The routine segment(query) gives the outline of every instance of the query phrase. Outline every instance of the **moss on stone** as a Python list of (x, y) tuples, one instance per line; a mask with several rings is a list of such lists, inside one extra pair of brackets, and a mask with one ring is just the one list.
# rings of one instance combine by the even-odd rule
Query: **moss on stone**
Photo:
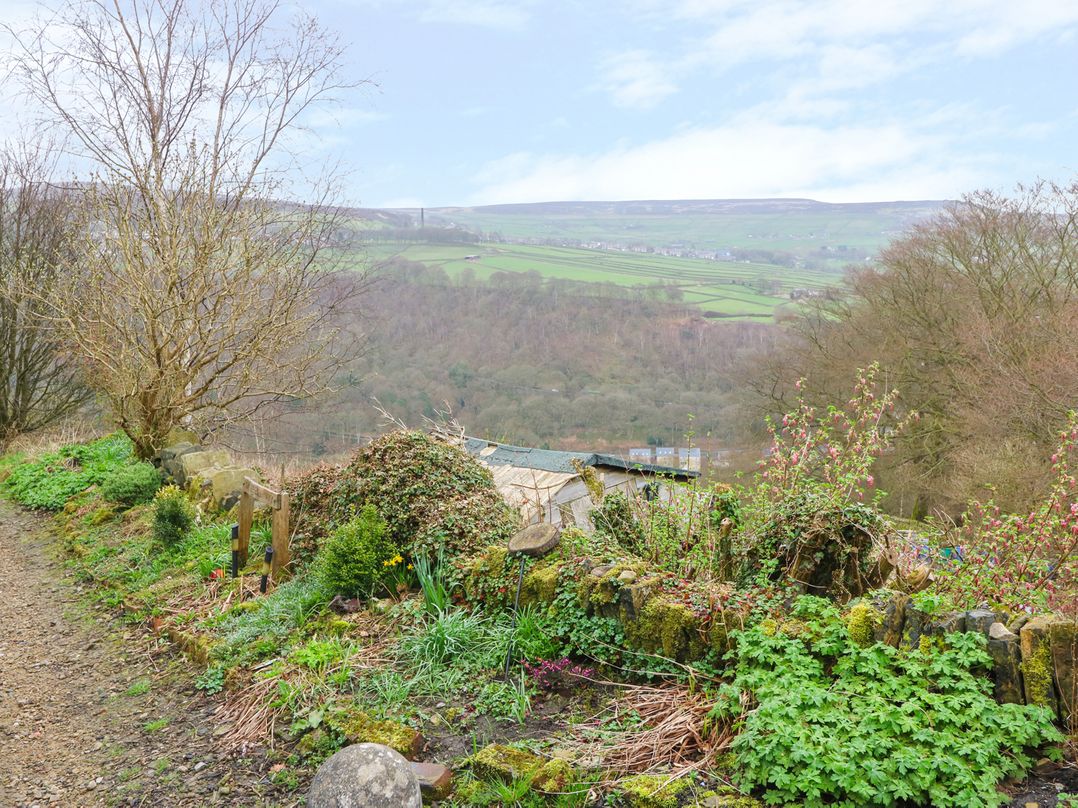
[(654, 775), (642, 774), (627, 779), (621, 782), (619, 789), (627, 808), (676, 808), (682, 795), (691, 784), (688, 779), (682, 778), (671, 781), (668, 775)]
[(704, 652), (704, 644), (699, 631), (699, 620), (687, 606), (659, 597), (654, 597), (648, 601), (642, 610), (638, 619), (626, 627), (626, 636), (635, 646), (649, 653), (661, 653), (667, 657), (681, 661), (698, 658)]
[(851, 641), (863, 648), (874, 644), (876, 629), (882, 624), (883, 616), (869, 603), (863, 601), (854, 605), (850, 610), (846, 619), (847, 632)]
[(542, 792), (561, 792), (574, 778), (574, 771), (569, 762), (561, 758), (550, 758), (536, 771), (531, 784), (533, 789)]
[(720, 794), (714, 793), (710, 795), (703, 795), (701, 799), (697, 800), (695, 804), (698, 808), (764, 808), (764, 804), (758, 800), (748, 796), (737, 794)]
[(348, 743), (375, 743), (390, 747), (408, 759), (415, 759), (422, 747), (422, 738), (416, 730), (394, 721), (374, 719), (363, 711), (349, 708), (329, 715), (328, 721), (329, 725), (343, 735)]
[(1024, 656), (1020, 666), (1025, 686), (1026, 700), (1028, 704), (1052, 708), (1054, 707), (1051, 652), (1048, 643), (1041, 642), (1032, 654)]
[(116, 514), (115, 510), (112, 506), (104, 505), (95, 510), (85, 517), (85, 523), (89, 526), (98, 526), (114, 518)]
[(491, 744), (478, 751), (471, 759), (472, 770), (478, 777), (489, 780), (497, 779), (506, 782), (529, 778), (541, 770), (545, 763), (544, 758), (525, 750), (516, 749), (502, 744)]
[(520, 600), (521, 605), (552, 602), (555, 598), (560, 574), (562, 569), (562, 563), (541, 565), (527, 572), (522, 582)]

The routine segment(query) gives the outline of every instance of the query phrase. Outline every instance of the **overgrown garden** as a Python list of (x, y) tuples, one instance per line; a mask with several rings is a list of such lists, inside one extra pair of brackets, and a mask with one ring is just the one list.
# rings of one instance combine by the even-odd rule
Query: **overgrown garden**
[(872, 464), (890, 449), (895, 433), (914, 418), (868, 368), (845, 404), (822, 412), (803, 402), (772, 428), (772, 448), (755, 477), (738, 486), (668, 486), (669, 498), (595, 493), (594, 531), (567, 527), (552, 553), (520, 562), (506, 547), (520, 525), (482, 466), (453, 444), (414, 430), (390, 433), (365, 446), (345, 465), (316, 467), (287, 482), (293, 498), (293, 567), (263, 595), (259, 590), (260, 550), (269, 539), (256, 520), (250, 564), (235, 580), (228, 575), (233, 512), (215, 512), (188, 491), (166, 484), (153, 466), (137, 460), (129, 439), (116, 435), (32, 457), (7, 455), (0, 466), (5, 493), (28, 507), (55, 512), (73, 568), (111, 607), (190, 657), (198, 687), (219, 699), (222, 750), (237, 755), (255, 745), (272, 747), (279, 760), (273, 777), (300, 785), (316, 765), (346, 743), (383, 742), (411, 758), (446, 764), (456, 775), (427, 796), (445, 806), (573, 805), (654, 808), (694, 805), (998, 806), (1040, 762), (1075, 760), (1075, 649), (1078, 491), (1071, 469), (1078, 425), (1073, 419), (1052, 458), (1054, 482), (1028, 514), (1003, 514), (992, 502), (974, 503), (959, 524), (900, 523), (883, 514)]

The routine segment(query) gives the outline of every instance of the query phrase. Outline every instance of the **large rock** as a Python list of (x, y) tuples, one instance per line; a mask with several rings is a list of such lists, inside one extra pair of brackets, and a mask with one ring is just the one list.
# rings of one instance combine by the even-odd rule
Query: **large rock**
[(1011, 703), (1020, 704), (1024, 703), (1024, 697), (1020, 665), (1021, 657), (1019, 636), (1011, 631), (1001, 622), (995, 622), (989, 626), (987, 650), (993, 661), (994, 696), (997, 702), (1004, 704)]
[(385, 746), (365, 743), (345, 747), (333, 755), (320, 766), (314, 778), (307, 796), (307, 808), (422, 808), (420, 785), (409, 764), (401, 755)]
[(159, 452), (156, 458), (156, 465), (165, 471), (166, 475), (174, 480), (178, 485), (183, 486), (186, 482), (183, 476), (183, 469), (179, 458), (185, 455), (203, 451), (201, 445), (183, 442), (163, 449)]
[(209, 495), (212, 507), (221, 510), (227, 510), (237, 503), (242, 490), (244, 479), (248, 477), (257, 480), (260, 475), (255, 470), (245, 467), (228, 466), (220, 468), (211, 468), (202, 471), (200, 475), (203, 481), (203, 487)]
[(178, 481), (185, 485), (202, 472), (207, 469), (215, 467), (219, 468), (231, 465), (232, 459), (228, 451), (223, 449), (205, 450), (185, 453), (178, 458), (180, 475), (175, 475)]

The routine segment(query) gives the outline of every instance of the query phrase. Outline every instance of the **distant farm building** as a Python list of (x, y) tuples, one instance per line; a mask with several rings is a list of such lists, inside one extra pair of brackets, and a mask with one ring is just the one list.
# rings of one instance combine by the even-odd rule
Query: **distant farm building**
[(546, 522), (557, 525), (576, 525), (589, 532), (593, 528), (590, 517), (594, 502), (583, 477), (592, 469), (604, 493), (615, 490), (621, 490), (634, 495), (651, 486), (650, 491), (661, 496), (663, 480), (685, 481), (699, 476), (699, 472), (670, 465), (657, 465), (600, 453), (558, 451), (521, 447), (490, 442), (480, 438), (464, 438), (464, 448), (491, 470), (497, 487), (505, 499), (520, 510), (526, 523)]

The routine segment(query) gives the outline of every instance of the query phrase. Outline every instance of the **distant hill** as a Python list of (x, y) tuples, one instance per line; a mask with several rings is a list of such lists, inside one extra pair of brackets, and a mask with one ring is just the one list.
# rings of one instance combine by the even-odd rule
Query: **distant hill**
[(936, 200), (853, 203), (829, 203), (808, 199), (786, 198), (763, 198), (757, 199), (594, 201), (561, 201), (530, 203), (518, 203), (465, 207), (431, 208), (427, 211), (446, 216), (476, 214), (586, 215), (629, 216), (634, 215), (725, 214), (794, 214), (798, 213), (863, 214), (893, 215), (906, 213), (915, 219), (934, 212), (949, 202)]
[(712, 316), (760, 319), (809, 295), (838, 293), (845, 268), (873, 261), (885, 245), (941, 211), (949, 202), (941, 200), (829, 203), (806, 199), (716, 199), (704, 200), (564, 201), (477, 206), (353, 211), (357, 227), (367, 245), (367, 256), (377, 261), (406, 260), (441, 269), (451, 277), (491, 278), (500, 273), (536, 273), (543, 278), (634, 286), (663, 286), (670, 298), (694, 304)]

